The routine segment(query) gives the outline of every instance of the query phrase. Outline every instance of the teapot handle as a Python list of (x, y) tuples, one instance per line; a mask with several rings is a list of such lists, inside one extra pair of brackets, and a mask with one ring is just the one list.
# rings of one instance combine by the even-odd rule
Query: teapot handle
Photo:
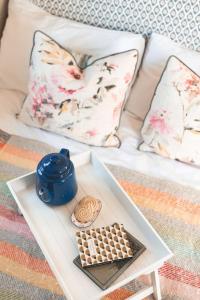
[(69, 159), (70, 159), (70, 153), (68, 149), (61, 148), (63, 149), (60, 150), (60, 154), (64, 155), (65, 156)]

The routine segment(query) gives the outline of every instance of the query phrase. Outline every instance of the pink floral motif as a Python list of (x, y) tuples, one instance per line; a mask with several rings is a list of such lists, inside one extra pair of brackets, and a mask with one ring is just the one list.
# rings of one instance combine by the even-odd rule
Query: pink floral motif
[(86, 133), (89, 137), (93, 137), (97, 135), (97, 133), (98, 133), (96, 129), (93, 129), (86, 132)]
[(166, 116), (167, 112), (166, 110), (162, 110), (159, 114), (159, 112), (157, 112), (151, 116), (149, 121), (152, 127), (153, 128), (157, 130), (162, 134), (166, 134), (170, 133), (170, 128), (167, 123), (166, 120), (167, 114)]
[(131, 81), (132, 77), (130, 73), (131, 72), (129, 72), (125, 74), (124, 78), (125, 84), (127, 84)]
[(190, 78), (186, 79), (185, 83), (186, 89), (190, 94), (193, 98), (194, 97), (200, 94), (200, 81), (198, 77), (195, 74), (191, 74)]
[(72, 77), (77, 80), (81, 80), (83, 76), (82, 71), (81, 73), (81, 69), (80, 71), (79, 69), (75, 67), (72, 67), (66, 70), (68, 74)]
[(58, 88), (59, 92), (63, 93), (67, 95), (72, 95), (77, 92), (81, 90), (82, 89), (84, 88), (82, 87), (80, 88), (75, 90), (71, 89), (67, 89), (61, 86), (58, 86)]
[[(196, 75), (186, 66), (180, 62), (179, 63), (178, 69), (177, 67), (171, 72), (178, 74), (178, 78), (174, 81), (173, 80), (173, 85), (176, 89), (180, 97), (182, 92), (188, 92), (186, 93), (190, 96), (189, 97), (188, 101), (191, 102), (193, 99), (194, 98), (200, 94), (200, 81), (197, 75)], [(181, 75), (183, 79), (181, 80), (180, 81), (180, 77)]]
[(39, 120), (37, 121), (44, 123), (45, 119), (49, 117), (51, 117), (51, 113), (45, 112), (43, 113), (42, 109), (43, 105), (50, 105), (53, 109), (55, 106), (55, 104), (51, 96), (47, 91), (47, 88), (45, 84), (38, 86), (37, 85), (36, 81), (33, 81), (32, 85), (30, 88), (32, 91), (32, 106), (33, 116)]

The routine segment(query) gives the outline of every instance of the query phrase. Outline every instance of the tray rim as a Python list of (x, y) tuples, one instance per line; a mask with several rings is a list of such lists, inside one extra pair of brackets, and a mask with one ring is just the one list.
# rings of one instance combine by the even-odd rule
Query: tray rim
[[(135, 276), (130, 275), (116, 283), (114, 282), (110, 287), (103, 291), (100, 290), (98, 296), (94, 299), (99, 299), (104, 296), (118, 288), (124, 285), (143, 274), (148, 274), (154, 270), (157, 269), (163, 265), (163, 263), (173, 256), (172, 252), (157, 232), (143, 214), (134, 202), (130, 197), (125, 191), (111, 172), (105, 164), (96, 154), (93, 150), (89, 151), (85, 151), (81, 153), (71, 156), (71, 161), (75, 164), (75, 168), (85, 164), (87, 162), (93, 163), (93, 161), (98, 163), (104, 170), (112, 180), (117, 187), (124, 195), (131, 205), (133, 205), (135, 209), (139, 215), (162, 245), (165, 249), (168, 254), (164, 256), (160, 259), (153, 263), (149, 266), (140, 270), (133, 275)], [(23, 175), (7, 181), (8, 188), (9, 188), (16, 202), (31, 230), (51, 268), (68, 299), (75, 300), (62, 278), (59, 274), (55, 267), (54, 261), (51, 257), (43, 244), (42, 238), (40, 238), (40, 234), (35, 230), (31, 220), (30, 221), (29, 215), (26, 211), (22, 206), (14, 189), (12, 185), (18, 181), (22, 180), (24, 178), (35, 175), (37, 171), (33, 171)], [(79, 163), (81, 157), (85, 159), (85, 163)]]

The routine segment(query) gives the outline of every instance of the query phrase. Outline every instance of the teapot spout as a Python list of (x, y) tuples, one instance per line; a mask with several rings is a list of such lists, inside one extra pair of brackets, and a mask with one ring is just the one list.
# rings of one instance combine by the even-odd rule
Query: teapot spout
[(61, 148), (63, 149), (60, 150), (60, 154), (61, 154), (68, 158), (69, 160), (70, 158), (70, 153), (68, 149)]

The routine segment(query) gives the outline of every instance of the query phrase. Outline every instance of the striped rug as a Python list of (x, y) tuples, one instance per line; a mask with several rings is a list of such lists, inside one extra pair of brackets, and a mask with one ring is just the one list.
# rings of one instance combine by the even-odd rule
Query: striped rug
[[(33, 170), (42, 156), (55, 150), (45, 144), (15, 136), (11, 136), (0, 130), (0, 300), (46, 300), (56, 299), (60, 300), (65, 298), (40, 249), (23, 217), (18, 215), (16, 205), (6, 185), (6, 181)], [(196, 300), (200, 299), (200, 192), (169, 182), (156, 179), (120, 167), (108, 166), (118, 179), (123, 187), (133, 199), (174, 253), (174, 257), (159, 270), (163, 300)], [(143, 284), (148, 284), (148, 278), (142, 277), (140, 283), (133, 282), (107, 296), (103, 300), (123, 300), (131, 296), (138, 287)]]
[[(200, 192), (191, 188), (183, 186), (164, 180), (154, 178), (131, 171), (125, 168), (110, 166), (111, 170), (118, 179), (122, 186), (137, 205), (172, 251), (174, 255), (159, 271), (160, 277), (162, 294), (163, 300), (200, 300)], [(148, 278), (143, 278), (144, 283), (148, 283)]]

